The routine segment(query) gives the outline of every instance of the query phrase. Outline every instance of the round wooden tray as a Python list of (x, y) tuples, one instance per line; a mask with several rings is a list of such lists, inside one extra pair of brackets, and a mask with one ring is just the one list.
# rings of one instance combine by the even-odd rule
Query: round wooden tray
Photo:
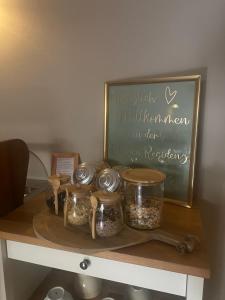
[(35, 233), (37, 237), (47, 240), (64, 247), (71, 251), (86, 253), (91, 253), (98, 252), (106, 250), (113, 250), (122, 248), (146, 242), (150, 240), (150, 233), (145, 231), (138, 231), (128, 227), (129, 226), (124, 226), (124, 228), (118, 235), (108, 238), (98, 238), (98, 237), (94, 240), (92, 239), (90, 230), (88, 226), (70, 227), (64, 227), (63, 218), (59, 216), (52, 214), (50, 210), (47, 209), (33, 217), (33, 228)]

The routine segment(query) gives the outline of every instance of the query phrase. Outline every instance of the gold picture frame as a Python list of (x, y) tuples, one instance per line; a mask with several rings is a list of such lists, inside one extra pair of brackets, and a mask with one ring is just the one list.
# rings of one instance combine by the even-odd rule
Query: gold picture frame
[[(165, 200), (187, 207), (192, 207), (196, 158), (197, 132), (199, 117), (199, 110), (201, 75), (188, 75), (190, 76), (163, 77), (129, 81), (113, 81), (105, 83), (105, 104), (104, 127), (104, 159), (112, 164), (123, 164), (131, 166), (137, 166), (155, 168), (165, 172), (167, 176), (167, 180), (165, 183)], [(159, 156), (163, 158), (160, 162)]]

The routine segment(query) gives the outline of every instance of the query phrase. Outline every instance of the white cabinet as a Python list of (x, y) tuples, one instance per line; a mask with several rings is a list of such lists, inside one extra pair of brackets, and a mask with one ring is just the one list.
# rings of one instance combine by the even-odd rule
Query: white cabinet
[[(77, 273), (79, 273), (101, 278), (114, 281), (138, 286), (150, 289), (185, 297), (188, 300), (202, 300), (203, 278), (196, 277), (174, 272), (127, 263), (106, 259), (100, 258), (93, 256), (87, 255), (50, 248), (13, 241), (7, 241), (7, 254), (9, 258), (35, 264)], [(81, 269), (80, 264), (84, 259), (88, 260), (89, 264), (86, 270)]]
[[(55, 244), (45, 239), (38, 238), (34, 233), (33, 228), (33, 217), (37, 214), (46, 209), (45, 196), (42, 194), (29, 201), (5, 217), (0, 219), (0, 239), (1, 243), (0, 254), (0, 300), (23, 300), (27, 300), (29, 295), (46, 275), (50, 267), (75, 273), (79, 273), (84, 274), (126, 284), (139, 286), (145, 288), (170, 294), (177, 295), (188, 300), (202, 300), (204, 278), (209, 278), (210, 273), (206, 246), (204, 241), (199, 210), (194, 208), (190, 210), (182, 207), (177, 207), (165, 203), (163, 220), (165, 228), (169, 230), (181, 232), (187, 232), (199, 236), (201, 242), (200, 248), (192, 253), (182, 256), (176, 252), (174, 248), (158, 242), (151, 242), (113, 251), (105, 251), (91, 255), (86, 255), (71, 250), (61, 244)], [(86, 270), (80, 269), (80, 263), (85, 259), (89, 260), (90, 264)], [(79, 249), (78, 243), (73, 249)], [(5, 289), (7, 293), (7, 299), (5, 295)], [(26, 276), (27, 280), (23, 280)]]

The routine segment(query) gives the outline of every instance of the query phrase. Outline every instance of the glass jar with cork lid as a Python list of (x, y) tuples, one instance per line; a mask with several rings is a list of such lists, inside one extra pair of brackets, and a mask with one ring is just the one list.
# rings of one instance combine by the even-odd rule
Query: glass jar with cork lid
[(122, 230), (124, 222), (122, 205), (121, 202), (121, 197), (119, 193), (116, 192), (98, 191), (92, 194), (90, 198), (92, 208), (90, 216), (90, 225), (92, 233), (92, 238), (95, 239), (96, 235), (100, 237), (109, 237), (113, 236), (117, 234)]
[(165, 174), (157, 170), (150, 169), (144, 168), (136, 168), (123, 171), (121, 175), (124, 181), (125, 195), (125, 211), (126, 223), (131, 227), (138, 229), (154, 229), (160, 227), (161, 214), (162, 210), (163, 203), (164, 189)]
[(77, 185), (71, 185), (67, 187), (66, 188), (66, 198), (64, 206), (64, 224), (65, 226), (70, 225), (83, 225), (88, 224), (91, 205), (90, 200), (91, 188), (87, 185), (81, 185), (75, 184)]

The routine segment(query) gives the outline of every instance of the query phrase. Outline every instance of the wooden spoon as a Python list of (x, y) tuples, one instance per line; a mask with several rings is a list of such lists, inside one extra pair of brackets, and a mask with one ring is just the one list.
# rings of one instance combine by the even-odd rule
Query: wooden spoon
[(58, 190), (60, 186), (60, 179), (56, 176), (50, 176), (48, 179), (48, 180), (52, 186), (53, 190), (54, 198), (55, 214), (58, 215)]
[(91, 196), (90, 199), (93, 212), (92, 213), (92, 225), (91, 223), (92, 238), (94, 239), (96, 238), (96, 234), (95, 230), (96, 224), (95, 225), (96, 221), (96, 211), (98, 203), (97, 199), (95, 198), (97, 197)]

